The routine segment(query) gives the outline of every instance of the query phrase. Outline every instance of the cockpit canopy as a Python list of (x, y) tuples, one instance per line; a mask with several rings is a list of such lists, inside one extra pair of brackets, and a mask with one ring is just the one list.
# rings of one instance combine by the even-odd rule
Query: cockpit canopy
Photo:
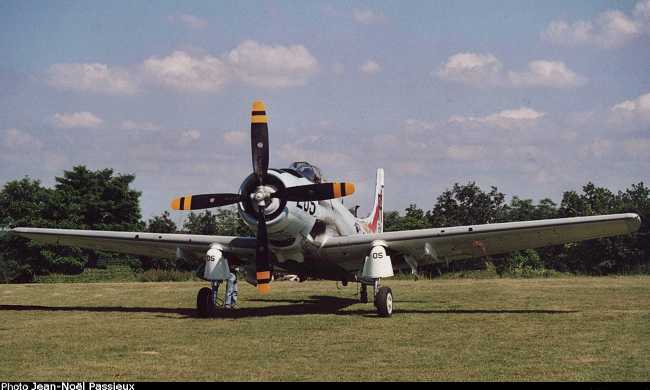
[(322, 177), (320, 169), (318, 167), (314, 166), (307, 162), (301, 161), (303, 162), (293, 162), (288, 168), (297, 172), (302, 176), (306, 178), (314, 183), (322, 183)]

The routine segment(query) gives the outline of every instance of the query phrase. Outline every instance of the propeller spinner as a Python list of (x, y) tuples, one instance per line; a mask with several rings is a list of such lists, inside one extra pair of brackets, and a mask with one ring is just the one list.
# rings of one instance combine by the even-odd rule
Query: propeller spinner
[(268, 136), (268, 122), (265, 105), (260, 101), (255, 101), (252, 106), (251, 123), (251, 151), (255, 186), (252, 192), (247, 194), (223, 193), (192, 195), (175, 198), (171, 203), (171, 208), (175, 210), (196, 210), (217, 207), (244, 202), (253, 202), (257, 209), (256, 260), (256, 276), (258, 289), (263, 295), (270, 290), (270, 285), (272, 269), (269, 249), (265, 210), (275, 197), (285, 201), (317, 201), (337, 198), (350, 195), (355, 191), (354, 183), (341, 182), (312, 184), (283, 188), (275, 192), (269, 191), (264, 182), (267, 178), (269, 159)]

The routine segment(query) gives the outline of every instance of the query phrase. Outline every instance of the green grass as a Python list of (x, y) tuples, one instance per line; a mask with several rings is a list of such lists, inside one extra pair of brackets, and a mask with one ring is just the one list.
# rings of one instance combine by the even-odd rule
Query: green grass
[(650, 381), (650, 276), (631, 276), (627, 277), (524, 279), (386, 281), (395, 293), (396, 311), (392, 318), (377, 318), (372, 304), (355, 303), (355, 285), (337, 290), (334, 282), (274, 283), (271, 295), (260, 297), (251, 286), (240, 283), (241, 309), (226, 318), (204, 319), (194, 318), (195, 294), (206, 283), (121, 283), (0, 285), (0, 380), (316, 380), (507, 380)]
[(141, 272), (135, 272), (129, 266), (123, 265), (112, 265), (105, 268), (86, 268), (82, 273), (70, 275), (66, 274), (53, 274), (37, 276), (35, 282), (40, 283), (115, 283), (139, 281), (140, 282), (161, 282), (188, 281), (192, 280), (199, 281), (194, 272), (173, 270), (168, 270), (152, 269)]
[(138, 276), (129, 266), (125, 265), (120, 266), (112, 265), (105, 268), (85, 268), (81, 274), (53, 274), (37, 276), (35, 282), (42, 283), (85, 283), (108, 282), (123, 282), (136, 281)]

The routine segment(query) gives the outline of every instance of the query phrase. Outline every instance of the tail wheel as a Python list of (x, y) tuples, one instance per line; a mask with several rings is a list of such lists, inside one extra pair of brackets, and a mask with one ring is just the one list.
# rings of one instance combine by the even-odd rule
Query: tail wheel
[(391, 317), (393, 310), (393, 297), (392, 290), (387, 287), (380, 287), (375, 297), (375, 305), (377, 309), (379, 315), (383, 317)]
[(214, 315), (216, 311), (216, 307), (212, 299), (212, 292), (210, 288), (205, 287), (200, 289), (197, 295), (197, 307), (198, 315), (205, 318), (210, 317)]

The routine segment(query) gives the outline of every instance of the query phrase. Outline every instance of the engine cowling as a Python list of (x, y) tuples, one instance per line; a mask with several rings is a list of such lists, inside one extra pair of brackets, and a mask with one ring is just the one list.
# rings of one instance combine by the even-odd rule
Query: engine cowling
[[(299, 208), (297, 203), (272, 197), (270, 202), (265, 209), (266, 220), (269, 237), (275, 240), (284, 240), (297, 237), (299, 235), (307, 236), (316, 222), (315, 209), (313, 214), (303, 208)], [(295, 177), (289, 173), (270, 170), (264, 180), (265, 187), (271, 192), (281, 191), (285, 188), (299, 185), (312, 184), (307, 179)], [(256, 230), (258, 209), (255, 200), (251, 199), (239, 203), (238, 210), (243, 220), (252, 230)], [(240, 188), (240, 193), (253, 193), (255, 188), (255, 177), (251, 175), (245, 179)]]

